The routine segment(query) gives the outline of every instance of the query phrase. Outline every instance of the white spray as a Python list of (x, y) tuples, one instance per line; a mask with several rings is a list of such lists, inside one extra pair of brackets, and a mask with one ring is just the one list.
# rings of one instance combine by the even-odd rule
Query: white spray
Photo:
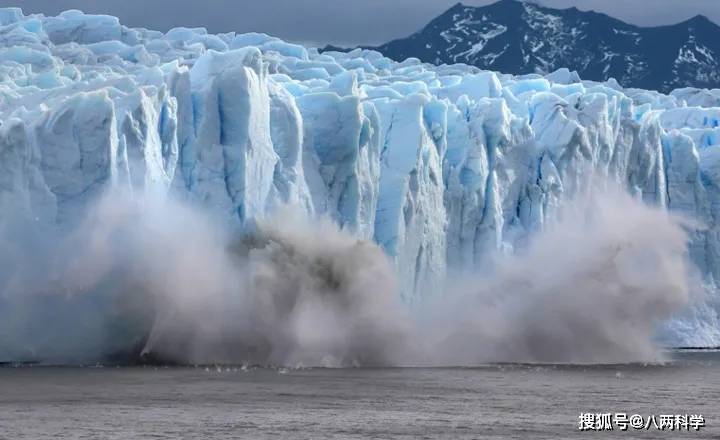
[(474, 365), (487, 362), (614, 362), (657, 359), (658, 352), (652, 338), (655, 326), (687, 303), (691, 279), (686, 256), (687, 237), (682, 222), (657, 209), (647, 207), (619, 191), (603, 190), (566, 203), (559, 220), (535, 236), (527, 248), (512, 256), (498, 256), (490, 270), (470, 275), (448, 287), (438, 300), (412, 312), (400, 302), (392, 264), (376, 244), (355, 239), (326, 220), (288, 221), (298, 213), (281, 212), (270, 219), (258, 222), (257, 230), (237, 237), (224, 225), (181, 203), (113, 196), (104, 198), (72, 232), (8, 222), (2, 226), (0, 258), (0, 359), (82, 362), (101, 361), (133, 353), (181, 363), (249, 363), (297, 366), (375, 366)]

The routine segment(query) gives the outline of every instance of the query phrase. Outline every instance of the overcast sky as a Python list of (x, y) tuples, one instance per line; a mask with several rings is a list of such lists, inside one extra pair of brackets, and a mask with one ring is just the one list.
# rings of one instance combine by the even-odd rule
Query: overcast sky
[[(65, 9), (80, 9), (88, 13), (103, 13), (118, 16), (124, 24), (136, 27), (145, 27), (164, 31), (177, 26), (203, 26), (214, 32), (238, 31), (243, 32), (255, 31), (268, 33), (288, 40), (319, 45), (329, 43), (349, 45), (378, 43), (405, 36), (419, 29), (431, 19), (454, 4), (458, 0), (18, 0), (12, 1), (0, 0), (0, 6), (21, 6), (26, 13), (41, 13), (53, 15)], [(543, 4), (553, 7), (576, 6), (583, 10), (593, 9), (635, 24), (647, 26), (675, 23), (701, 13), (720, 24), (720, 0), (539, 0)], [(486, 5), (496, 0), (463, 0), (466, 5)]]

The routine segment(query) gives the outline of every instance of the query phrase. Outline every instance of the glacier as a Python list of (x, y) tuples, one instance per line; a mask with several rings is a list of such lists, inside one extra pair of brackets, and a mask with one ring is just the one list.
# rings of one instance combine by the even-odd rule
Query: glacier
[(72, 224), (109, 188), (173, 197), (197, 205), (232, 224), (249, 225), (285, 204), (299, 207), (308, 216), (324, 216), (359, 238), (375, 240), (392, 260), (399, 277), (402, 300), (411, 304), (437, 295), (446, 277), (482, 266), (493, 252), (513, 253), (558, 215), (560, 201), (589, 185), (589, 172), (621, 185), (633, 198), (697, 220), (688, 250), (709, 294), (690, 313), (670, 326), (668, 339), (679, 345), (720, 346), (720, 297), (717, 293), (720, 272), (720, 95), (717, 91), (682, 89), (669, 94), (621, 87), (614, 79), (604, 83), (584, 81), (566, 68), (547, 75), (512, 76), (459, 64), (435, 66), (411, 58), (398, 63), (373, 51), (323, 52), (262, 34), (210, 34), (203, 28), (175, 28), (166, 33), (125, 27), (117, 18), (66, 11), (55, 17), (25, 14), (18, 8), (0, 9), (0, 220), (17, 215), (37, 223)]

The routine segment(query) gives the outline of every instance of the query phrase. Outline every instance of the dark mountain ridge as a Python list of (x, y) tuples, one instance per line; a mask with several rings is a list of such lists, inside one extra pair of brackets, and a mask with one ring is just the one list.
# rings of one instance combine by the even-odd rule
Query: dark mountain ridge
[(483, 7), (472, 7), (458, 3), (407, 38), (398, 39), (377, 47), (368, 47), (398, 61), (411, 57), (435, 64), (465, 63), (484, 69), (516, 74), (540, 73), (545, 75), (562, 67), (577, 71), (582, 79), (603, 81), (614, 78), (623, 86), (659, 90), (664, 92), (683, 87), (713, 88), (720, 87), (720, 27), (705, 17), (700, 15), (673, 25), (654, 27), (639, 27), (597, 12), (581, 11), (574, 7), (566, 9), (551, 9), (531, 2), (515, 0), (502, 0)]

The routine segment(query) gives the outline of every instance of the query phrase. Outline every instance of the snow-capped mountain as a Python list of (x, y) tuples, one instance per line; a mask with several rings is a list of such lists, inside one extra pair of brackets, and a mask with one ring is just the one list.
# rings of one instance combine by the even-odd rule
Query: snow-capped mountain
[[(568, 70), (522, 77), (486, 71), (462, 64), (438, 66), (411, 59), (398, 63), (376, 51), (322, 52), (260, 34), (209, 34), (203, 29), (176, 28), (166, 33), (122, 26), (116, 18), (67, 11), (56, 17), (23, 14), (19, 9), (2, 9), (0, 17), (0, 224), (19, 216), (25, 225), (71, 223), (111, 187), (133, 194), (149, 192), (183, 200), (243, 226), (284, 204), (292, 204), (310, 217), (323, 215), (354, 236), (376, 242), (395, 265), (402, 297), (411, 303), (437, 293), (450, 269), (475, 270), (494, 253), (511, 254), (558, 217), (559, 201), (586, 186), (588, 169), (618, 184), (637, 200), (696, 219), (704, 226), (692, 232), (690, 256), (711, 293), (690, 318), (674, 328), (673, 340), (695, 345), (717, 344), (720, 339), (715, 281), (720, 279), (720, 96), (717, 91), (686, 89), (666, 95), (654, 91), (623, 89), (613, 82), (581, 81)], [(501, 69), (523, 58), (523, 47), (537, 47), (536, 52), (563, 50), (568, 47), (541, 34), (541, 27), (565, 28), (565, 21), (534, 5), (503, 1), (489, 9), (455, 8), (430, 27), (439, 30), (437, 39), (421, 44), (434, 54), (433, 43), (470, 50), (472, 34), (486, 42), (473, 56), (504, 44), (517, 20), (540, 33), (528, 35), (528, 46), (517, 46), (498, 56), (493, 65)], [(18, 283), (12, 270), (18, 259), (7, 256), (0, 271), (0, 282)], [(616, 38), (628, 42), (627, 28), (603, 16), (597, 17), (617, 29)], [(615, 69), (638, 65), (604, 51)], [(587, 17), (576, 11), (564, 11), (567, 16)], [(547, 71), (563, 64), (555, 57)], [(534, 63), (545, 58), (527, 54)], [(696, 26), (712, 26), (696, 19)]]
[(411, 36), (393, 41), (375, 48), (386, 56), (399, 61), (412, 57), (434, 64), (464, 63), (484, 69), (516, 74), (538, 73), (547, 74), (559, 68), (568, 68), (578, 73), (582, 79), (602, 81), (614, 78), (623, 86), (665, 91), (683, 87), (720, 88), (720, 27), (701, 15), (675, 25), (649, 28), (634, 26), (600, 13), (575, 9), (551, 9), (534, 3), (515, 0), (503, 0), (484, 7), (473, 7), (457, 4)]

